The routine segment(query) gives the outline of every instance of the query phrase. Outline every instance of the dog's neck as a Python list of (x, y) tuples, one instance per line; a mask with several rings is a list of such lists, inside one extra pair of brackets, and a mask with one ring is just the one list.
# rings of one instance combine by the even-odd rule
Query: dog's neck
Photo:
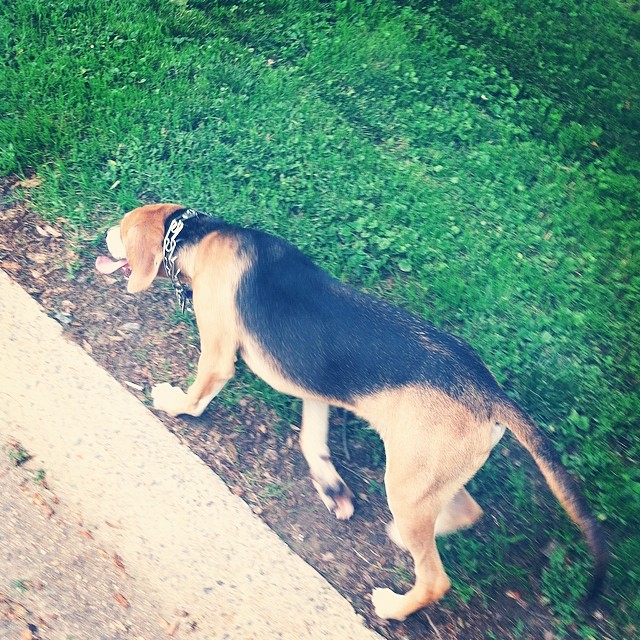
[(190, 269), (186, 268), (188, 262), (187, 255), (190, 251), (203, 237), (225, 225), (224, 221), (192, 209), (180, 209), (171, 214), (165, 222), (165, 232), (163, 242), (163, 266), (166, 274), (173, 286), (178, 301), (183, 312), (192, 295), (190, 283)]

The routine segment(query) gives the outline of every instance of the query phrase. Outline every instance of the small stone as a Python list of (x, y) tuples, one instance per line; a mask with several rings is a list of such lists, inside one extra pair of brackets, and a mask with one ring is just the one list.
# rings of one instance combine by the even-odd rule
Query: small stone
[(56, 312), (53, 317), (59, 322), (62, 324), (68, 325), (71, 324), (72, 320), (72, 316), (70, 314), (63, 312)]
[(128, 331), (132, 332), (139, 331), (141, 326), (139, 323), (135, 322), (128, 322), (121, 325), (120, 329), (123, 331)]

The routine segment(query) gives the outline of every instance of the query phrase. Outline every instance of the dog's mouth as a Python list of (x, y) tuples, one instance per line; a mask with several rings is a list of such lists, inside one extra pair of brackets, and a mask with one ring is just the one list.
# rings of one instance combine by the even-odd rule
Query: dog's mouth
[(109, 275), (121, 270), (123, 271), (124, 275), (128, 278), (131, 273), (131, 268), (128, 261), (125, 259), (115, 260), (106, 256), (98, 256), (96, 259), (95, 266), (96, 270), (102, 274)]

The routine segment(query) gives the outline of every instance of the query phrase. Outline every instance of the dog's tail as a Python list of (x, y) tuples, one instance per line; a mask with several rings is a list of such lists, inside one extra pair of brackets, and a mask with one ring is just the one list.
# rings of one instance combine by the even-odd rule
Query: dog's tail
[(594, 560), (594, 575), (585, 603), (589, 608), (593, 605), (604, 581), (610, 559), (610, 555), (603, 531), (599, 522), (590, 510), (576, 482), (561, 463), (560, 458), (542, 429), (513, 401), (505, 398), (495, 406), (495, 418), (510, 429), (519, 441), (529, 452), (540, 469), (551, 490), (575, 524), (581, 529), (586, 539)]

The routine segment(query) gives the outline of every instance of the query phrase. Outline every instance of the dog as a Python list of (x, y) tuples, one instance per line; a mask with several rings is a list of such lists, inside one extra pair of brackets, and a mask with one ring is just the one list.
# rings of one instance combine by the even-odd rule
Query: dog
[(251, 370), (275, 389), (302, 399), (300, 443), (314, 485), (324, 504), (339, 519), (349, 519), (354, 512), (352, 494), (331, 461), (327, 440), (330, 405), (345, 408), (368, 422), (382, 438), (386, 455), (385, 489), (393, 520), (389, 535), (411, 553), (415, 566), (415, 584), (403, 595), (386, 588), (374, 588), (371, 598), (376, 612), (381, 618), (400, 620), (442, 597), (451, 586), (437, 551), (435, 537), (473, 525), (483, 512), (464, 486), (485, 461), (508, 427), (532, 456), (557, 499), (584, 534), (593, 556), (595, 568), (591, 596), (597, 594), (605, 576), (609, 557), (603, 530), (543, 432), (506, 393), (467, 343), (390, 304), (360, 292), (332, 277), (284, 239), (256, 230), (240, 227), (176, 204), (152, 204), (133, 209), (107, 233), (107, 247), (112, 257), (98, 256), (95, 267), (103, 273), (128, 270), (127, 292), (137, 293), (148, 289), (156, 277), (169, 277), (182, 304), (190, 294), (202, 345), (196, 379), (186, 392), (165, 382), (152, 388), (153, 407), (168, 414), (199, 416), (234, 374), (236, 356), (241, 356)]

